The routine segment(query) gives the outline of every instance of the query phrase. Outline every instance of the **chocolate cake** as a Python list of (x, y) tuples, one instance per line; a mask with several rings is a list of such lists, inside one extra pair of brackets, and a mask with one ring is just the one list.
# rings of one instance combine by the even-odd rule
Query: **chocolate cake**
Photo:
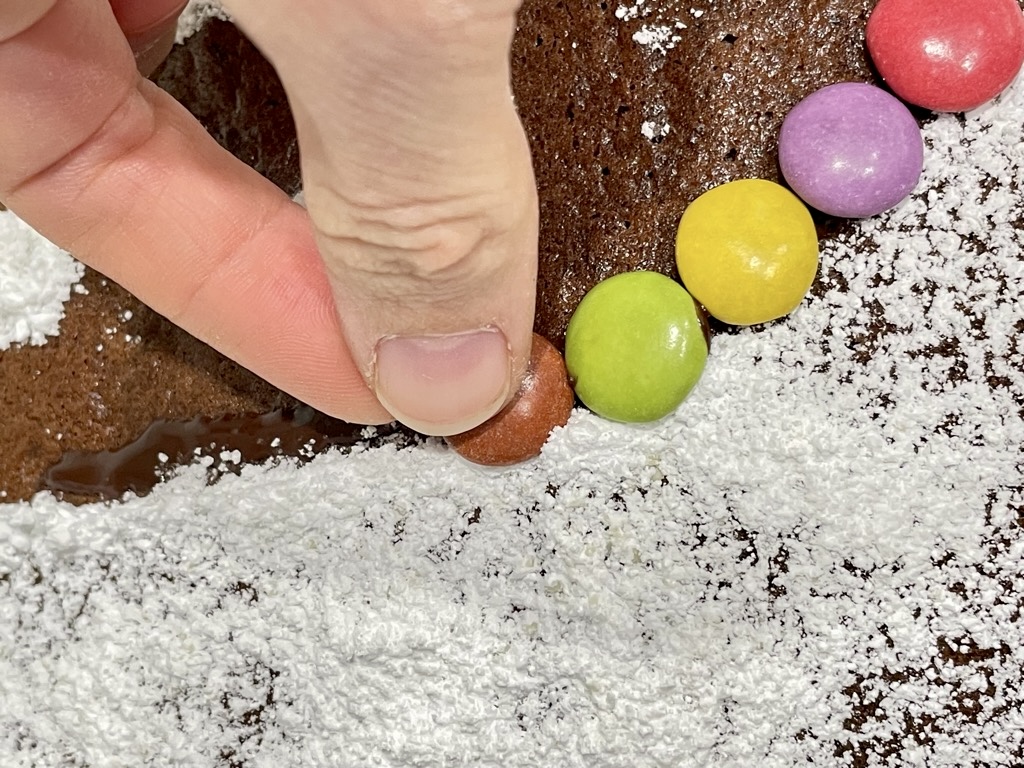
[[(872, 79), (862, 37), (871, 0), (779, 0), (769, 3), (723, 4), (677, 17), (676, 8), (570, 0), (554, 3), (528, 1), (523, 5), (513, 51), (513, 88), (534, 156), (541, 206), (540, 270), (536, 330), (560, 346), (570, 314), (586, 291), (603, 278), (625, 270), (648, 269), (674, 274), (673, 233), (681, 211), (698, 193), (727, 180), (752, 177), (777, 179), (776, 136), (786, 111), (815, 88), (834, 81)], [(39, 488), (46, 470), (70, 452), (111, 452), (131, 442), (154, 423), (293, 409), (299, 404), (178, 329), (99, 274), (87, 270), (83, 292), (69, 302), (60, 336), (43, 347), (23, 347), (0, 352), (3, 392), (0, 402), (0, 492), (7, 501), (29, 498)], [(174, 51), (153, 78), (194, 113), (222, 145), (292, 194), (300, 188), (297, 145), (287, 101), (272, 68), (230, 22), (213, 18)], [(843, 224), (821, 221), (825, 232)]]
[[(812, 294), (790, 317), (756, 328), (715, 327), (704, 377), (675, 414), (652, 426), (614, 424), (578, 408), (532, 463), (485, 474), (438, 441), (339, 423), (304, 406), (197, 342), (91, 270), (71, 296), (57, 337), (0, 352), (0, 496), (0, 572), (0, 765), (411, 766), (489, 765), (642, 768), (723, 765), (977, 768), (1024, 765), (1024, 342), (1024, 201), (1024, 81), (998, 101), (965, 116), (916, 113), (926, 142), (925, 176), (909, 200), (879, 217), (851, 223), (817, 215), (823, 260)], [(879, 82), (864, 51), (864, 27), (874, 0), (616, 0), (526, 0), (513, 52), (514, 88), (535, 160), (542, 207), (537, 331), (561, 345), (569, 316), (588, 287), (613, 273), (641, 268), (672, 275), (675, 226), (686, 205), (709, 187), (737, 178), (778, 179), (776, 136), (788, 109), (814, 89), (842, 80)], [(174, 50), (154, 78), (188, 106), (228, 149), (292, 193), (299, 189), (297, 148), (288, 107), (271, 68), (227, 20), (211, 19)], [(239, 465), (339, 445), (302, 464)], [(87, 498), (116, 498), (126, 489), (138, 493), (120, 502), (74, 506)], [(155, 469), (193, 460), (161, 484)]]

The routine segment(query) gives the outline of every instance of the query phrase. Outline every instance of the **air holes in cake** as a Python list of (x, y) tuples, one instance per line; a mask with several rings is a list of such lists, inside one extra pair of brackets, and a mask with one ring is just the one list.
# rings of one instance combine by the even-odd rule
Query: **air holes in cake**
[(575, 116), (575, 103), (570, 102), (566, 109), (566, 116), (570, 122), (574, 120)]
[(738, 156), (738, 150), (734, 147), (729, 150), (725, 155), (725, 159), (731, 161), (735, 161)]
[(731, 33), (727, 33), (720, 39), (725, 43), (729, 45), (733, 45), (737, 40), (737, 36)]

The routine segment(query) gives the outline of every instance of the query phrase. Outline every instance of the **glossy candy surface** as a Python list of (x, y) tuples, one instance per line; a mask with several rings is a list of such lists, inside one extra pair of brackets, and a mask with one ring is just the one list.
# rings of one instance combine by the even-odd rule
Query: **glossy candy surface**
[(972, 109), (992, 99), (1011, 83), (1024, 62), (1024, 16), (1016, 0), (880, 0), (869, 19), (867, 26), (867, 45), (876, 68), (893, 92), (910, 103), (936, 111), (958, 112)]
[(818, 90), (798, 103), (785, 118), (780, 132), (779, 162), (787, 183), (807, 204), (830, 215), (853, 218), (869, 217), (890, 209), (908, 196), (920, 178), (924, 159), (923, 139), (917, 122), (903, 103), (884, 90), (865, 83), (839, 83)]
[(603, 281), (586, 294), (569, 322), (566, 338), (566, 364), (577, 395), (586, 406), (602, 417), (621, 422), (644, 422), (657, 420), (674, 411), (690, 392), (702, 374), (708, 353), (708, 339), (701, 311), (687, 291), (675, 281), (659, 273), (638, 271), (619, 274)]
[(574, 395), (569, 383), (564, 361), (557, 349), (544, 337), (534, 333), (528, 372), (515, 398), (495, 416), (472, 430), (445, 438), (450, 446), (464, 458), (478, 464), (493, 466), (507, 466), (525, 461), (538, 455), (551, 432), (557, 426), (563, 426), (568, 421), (574, 402)]
[(676, 261), (683, 283), (693, 296), (716, 318), (733, 325), (750, 325), (766, 322), (788, 314), (801, 302), (813, 281), (818, 265), (817, 235), (810, 213), (798, 198), (783, 186), (764, 180), (752, 179), (729, 182), (704, 193), (689, 205), (681, 218), (676, 238)]

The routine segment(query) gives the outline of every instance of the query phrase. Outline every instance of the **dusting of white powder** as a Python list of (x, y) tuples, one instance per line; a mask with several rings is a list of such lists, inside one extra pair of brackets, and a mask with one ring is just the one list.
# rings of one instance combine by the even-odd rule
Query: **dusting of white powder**
[[(632, 40), (639, 45), (644, 46), (657, 53), (664, 54), (674, 48), (676, 44), (682, 40), (681, 32), (687, 28), (686, 23), (676, 18), (654, 23), (644, 23), (632, 34)], [(646, 18), (658, 13), (657, 9), (645, 0), (635, 0), (634, 5), (619, 5), (615, 11), (615, 17), (624, 22), (630, 22), (636, 19)], [(701, 12), (691, 9), (696, 18), (700, 18)]]
[(47, 338), (58, 333), (60, 320), (64, 317), (64, 304), (70, 297), (72, 289), (83, 277), (84, 267), (68, 254), (42, 237), (10, 211), (0, 211), (0, 350), (8, 349), (12, 344), (42, 345)]
[(670, 124), (666, 122), (659, 122), (651, 120), (647, 120), (642, 123), (641, 128), (641, 132), (644, 137), (652, 141), (666, 136), (670, 131)]
[(202, 468), (188, 469), (141, 500), (75, 508), (46, 497), (4, 507), (0, 522), (0, 764), (7, 766), (384, 766), (396, 768), (563, 766), (567, 768), (843, 765), (961, 767), (1022, 765), (1024, 751), (1022, 598), (1024, 579), (1024, 492), (1022, 488), (1024, 255), (1024, 90), (1019, 82), (1001, 101), (967, 117), (941, 116), (926, 124), (927, 164), (917, 195), (824, 249), (823, 291), (782, 323), (716, 337), (703, 381), (674, 417), (648, 428), (617, 425), (578, 411), (533, 463), (503, 473), (483, 473), (453, 458), (440, 443), (323, 454), (305, 466), (250, 467), (208, 488)]
[(682, 39), (676, 30), (680, 28), (673, 25), (644, 25), (633, 35), (632, 39), (639, 44), (646, 46), (660, 53), (664, 53), (673, 48)]
[(636, 0), (633, 6), (621, 5), (616, 8), (615, 17), (623, 21), (629, 21), (642, 16), (650, 12), (650, 6), (646, 7), (646, 0)]
[(179, 19), (176, 40), (179, 44), (183, 42), (196, 32), (211, 18), (230, 20), (230, 15), (223, 9), (219, 0), (190, 0)]

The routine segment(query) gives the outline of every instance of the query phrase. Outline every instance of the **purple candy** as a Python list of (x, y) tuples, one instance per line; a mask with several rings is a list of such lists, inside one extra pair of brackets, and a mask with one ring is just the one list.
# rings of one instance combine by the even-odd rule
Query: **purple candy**
[(840, 83), (820, 89), (797, 104), (787, 116), (781, 130), (779, 144), (781, 170), (790, 188), (810, 206), (831, 215), (853, 218), (872, 216), (891, 208), (907, 197), (916, 185), (923, 168), (923, 141), (917, 122), (903, 103), (885, 91), (865, 83)]

